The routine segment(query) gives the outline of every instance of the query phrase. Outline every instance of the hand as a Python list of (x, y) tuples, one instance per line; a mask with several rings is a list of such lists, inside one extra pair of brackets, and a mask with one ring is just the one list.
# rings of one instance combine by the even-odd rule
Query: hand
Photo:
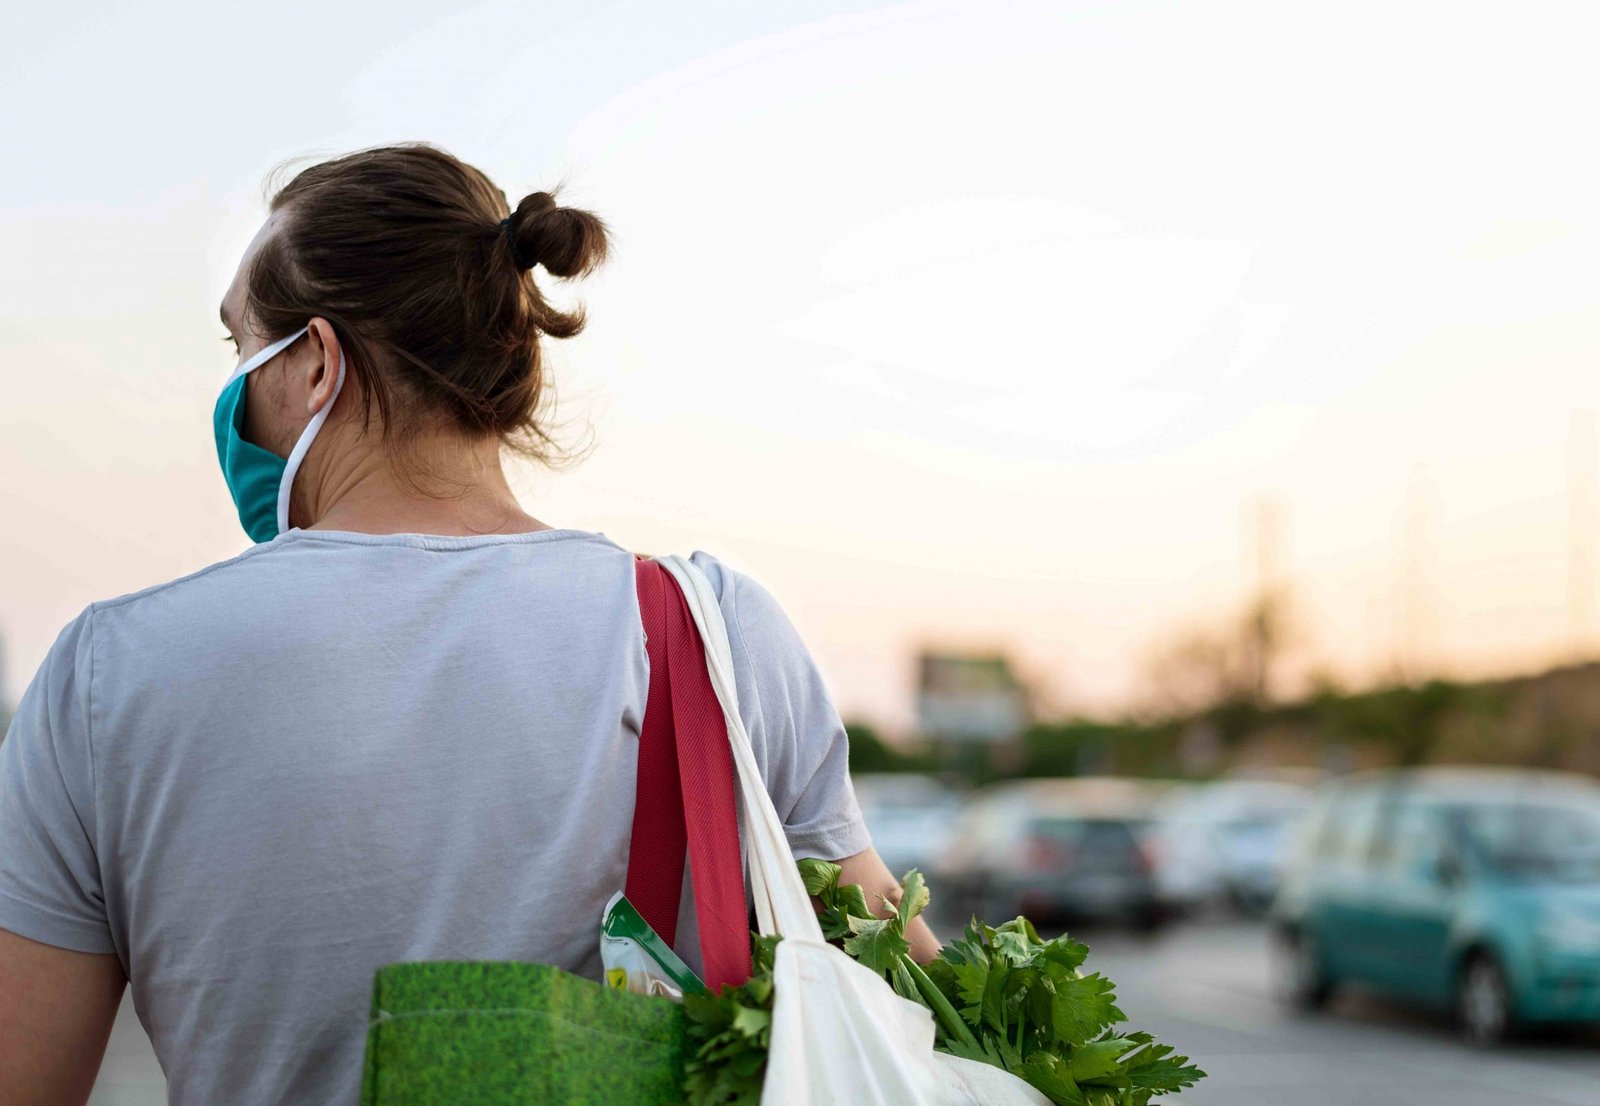
[[(853, 856), (833, 861), (841, 867), (840, 884), (861, 884), (875, 914), (886, 917), (893, 913), (893, 907), (883, 906), (884, 897), (897, 906), (902, 896), (899, 880), (889, 869), (873, 847)], [(941, 944), (920, 914), (907, 926), (905, 935), (911, 944), (911, 958), (919, 964), (926, 964), (938, 955)]]

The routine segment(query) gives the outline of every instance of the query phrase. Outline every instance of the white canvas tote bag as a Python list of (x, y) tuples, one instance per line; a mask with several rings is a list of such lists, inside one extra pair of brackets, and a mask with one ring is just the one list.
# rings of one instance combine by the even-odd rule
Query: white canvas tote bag
[(704, 644), (710, 679), (724, 713), (733, 754), (743, 847), (746, 851), (759, 933), (784, 937), (776, 948), (769, 1060), (761, 1099), (762, 1106), (914, 1106), (1051, 1106), (1048, 1098), (1021, 1079), (997, 1068), (934, 1051), (935, 1026), (931, 1010), (896, 993), (886, 981), (825, 940), (775, 809), (763, 783), (739, 712), (729, 637), (713, 587), (698, 566), (675, 554), (655, 557), (679, 583)]

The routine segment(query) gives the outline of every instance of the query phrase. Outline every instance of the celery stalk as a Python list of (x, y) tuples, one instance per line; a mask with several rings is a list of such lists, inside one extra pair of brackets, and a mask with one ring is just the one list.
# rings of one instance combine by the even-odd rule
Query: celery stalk
[(976, 1039), (958, 1013), (921, 967), (908, 956), (903, 956), (902, 962), (923, 998), (945, 1030), (945, 1035), (977, 1049), (978, 1045)]

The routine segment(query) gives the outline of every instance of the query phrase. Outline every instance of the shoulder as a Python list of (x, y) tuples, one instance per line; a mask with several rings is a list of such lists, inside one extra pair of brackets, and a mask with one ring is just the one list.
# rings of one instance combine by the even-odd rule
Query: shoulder
[(270, 542), (254, 546), (231, 558), (216, 562), (182, 576), (121, 595), (93, 602), (83, 614), (90, 617), (97, 613), (104, 615), (127, 610), (146, 609), (173, 600), (182, 601), (214, 589), (225, 588), (241, 583), (252, 562), (267, 563), (260, 559), (276, 550), (277, 543)]
[(293, 590), (280, 572), (288, 552), (269, 542), (167, 581), (90, 603), (62, 632), (59, 650), (73, 642), (78, 676), (89, 689), (129, 691), (132, 686), (160, 686), (166, 681), (183, 678), (185, 668), (205, 668), (239, 643), (241, 626), (261, 627), (262, 613), (282, 607)]
[(768, 647), (792, 647), (800, 642), (798, 633), (789, 615), (773, 591), (749, 572), (735, 566), (723, 557), (697, 549), (687, 558), (705, 573), (715, 592), (731, 630), (758, 652)]
[(207, 587), (221, 582), (222, 577), (266, 547), (257, 545), (239, 556), (218, 562), (178, 578), (121, 595), (89, 603), (64, 625), (47, 651), (32, 683), (40, 686), (37, 693), (56, 698), (69, 693), (75, 684), (85, 693), (94, 667), (96, 638), (108, 622), (121, 623), (131, 614), (137, 616), (159, 612), (167, 619), (177, 610), (215, 608), (204, 593)]
[(65, 624), (46, 653), (25, 695), (32, 694), (44, 695), (48, 700), (57, 702), (72, 695), (79, 679), (86, 678), (93, 666), (93, 625), (97, 604), (91, 603)]
[(733, 651), (740, 705), (757, 766), (782, 822), (791, 848), (797, 856), (846, 857), (860, 852), (871, 843), (848, 779), (848, 735), (820, 668), (775, 591), (749, 573), (699, 549), (688, 559), (704, 572), (718, 593)]
[(705, 572), (718, 594), (737, 668), (744, 667), (758, 705), (770, 709), (799, 701), (819, 700), (826, 697), (823, 676), (798, 627), (773, 589), (750, 573), (709, 552), (697, 550), (688, 558)]

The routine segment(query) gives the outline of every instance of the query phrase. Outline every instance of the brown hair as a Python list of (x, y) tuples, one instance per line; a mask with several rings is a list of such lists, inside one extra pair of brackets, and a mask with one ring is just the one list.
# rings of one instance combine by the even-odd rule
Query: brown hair
[(444, 425), (473, 437), (494, 433), (514, 452), (554, 467), (569, 457), (552, 435), (544, 409), (554, 401), (541, 358), (541, 335), (564, 339), (580, 333), (587, 319), (581, 305), (565, 313), (547, 303), (528, 270), (540, 265), (558, 279), (586, 275), (604, 261), (609, 247), (606, 225), (590, 212), (557, 206), (554, 191), (531, 193), (508, 214), (507, 196), (480, 171), (426, 142), (415, 142), (365, 149), (310, 166), (274, 192), (273, 181), (294, 159), (269, 173), (266, 188), (270, 212), (285, 211), (285, 225), (262, 244), (246, 275), (247, 315), (269, 342), (294, 331), (315, 315), (332, 323), (365, 401), (363, 427), (369, 427), (374, 403), (380, 414), (385, 445), (402, 444), (426, 427)]

